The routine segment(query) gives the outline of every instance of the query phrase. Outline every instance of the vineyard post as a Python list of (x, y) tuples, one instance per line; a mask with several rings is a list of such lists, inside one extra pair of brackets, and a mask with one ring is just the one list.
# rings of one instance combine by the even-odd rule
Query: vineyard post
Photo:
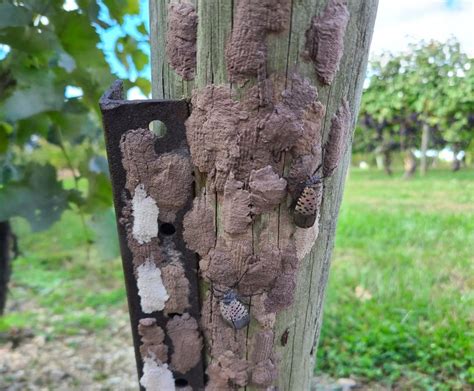
[[(352, 135), (358, 111), (378, 0), (294, 0), (184, 1), (150, 0), (150, 12), (153, 100), (134, 103), (121, 102), (115, 87), (102, 102), (117, 216), (127, 282), (141, 387), (148, 390), (191, 389), (223, 390), (241, 389), (309, 390), (322, 319), (322, 311), (339, 208), (350, 158)], [(147, 125), (153, 119), (163, 122), (151, 132)], [(173, 111), (166, 102), (176, 106), (179, 118), (173, 123)], [(179, 114), (182, 104), (190, 109), (185, 116)]]

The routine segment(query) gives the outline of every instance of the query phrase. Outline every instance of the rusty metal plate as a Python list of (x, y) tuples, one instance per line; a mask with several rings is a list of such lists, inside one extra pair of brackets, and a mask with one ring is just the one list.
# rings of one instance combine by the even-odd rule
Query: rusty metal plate
[[(154, 317), (157, 321), (157, 325), (166, 331), (166, 324), (169, 319), (162, 313), (144, 314), (141, 309), (136, 280), (133, 267), (133, 258), (127, 242), (127, 233), (123, 225), (119, 222), (125, 203), (124, 197), (126, 178), (126, 173), (122, 163), (122, 156), (120, 146), (121, 137), (126, 132), (133, 129), (143, 128), (148, 129), (150, 122), (158, 120), (165, 124), (167, 131), (163, 137), (158, 139), (155, 145), (155, 150), (158, 155), (186, 146), (185, 121), (189, 115), (189, 106), (185, 100), (136, 100), (132, 101), (124, 100), (122, 81), (116, 81), (100, 100), (100, 107), (102, 114), (108, 159), (113, 191), (113, 195), (128, 302), (138, 373), (140, 379), (143, 373), (143, 364), (139, 349), (140, 345), (140, 337), (138, 333), (138, 319)], [(183, 253), (185, 259), (195, 261), (186, 264), (186, 276), (190, 283), (190, 302), (191, 306), (187, 312), (197, 320), (200, 316), (198, 296), (197, 256), (186, 248), (182, 234), (182, 221), (185, 213), (192, 206), (192, 196), (185, 207), (177, 213), (175, 222), (176, 234), (172, 237), (177, 250)], [(204, 368), (202, 359), (197, 365), (185, 374), (173, 372), (177, 387), (188, 385), (195, 390), (204, 389)], [(168, 347), (168, 358), (174, 352), (170, 339), (166, 336), (165, 343)]]

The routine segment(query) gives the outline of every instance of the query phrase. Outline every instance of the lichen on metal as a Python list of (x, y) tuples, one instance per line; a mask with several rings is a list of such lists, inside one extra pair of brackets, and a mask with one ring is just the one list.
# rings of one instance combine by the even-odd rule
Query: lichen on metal
[(170, 298), (163, 284), (161, 276), (161, 271), (155, 264), (153, 260), (149, 260), (137, 267), (137, 281), (138, 293), (141, 299), (141, 303), (142, 311), (147, 314), (150, 314), (157, 311), (162, 311), (165, 307), (165, 302)]
[(151, 358), (148, 357), (144, 359), (143, 374), (140, 380), (140, 384), (148, 391), (175, 391), (175, 381), (172, 372), (168, 369), (168, 365), (160, 363)]
[(157, 237), (158, 233), (158, 227), (157, 223), (159, 214), (159, 209), (154, 199), (147, 195), (143, 184), (139, 184), (135, 189), (132, 201), (133, 224), (132, 233), (134, 238), (139, 244), (148, 243), (153, 238)]
[[(185, 101), (126, 101), (122, 99), (121, 83), (115, 83), (101, 100), (108, 154), (123, 262), (141, 388), (151, 391), (181, 389), (175, 386), (175, 381), (188, 384), (192, 389), (204, 388), (204, 376), (201, 350), (202, 340), (195, 320), (193, 333), (173, 333), (173, 317), (182, 316), (187, 319), (196, 319), (199, 315), (198, 291), (196, 267), (197, 263), (194, 253), (188, 250), (182, 238), (183, 217), (192, 205), (193, 180), (191, 163), (185, 141), (184, 121), (188, 116), (188, 107)], [(183, 346), (182, 337), (188, 345), (193, 339), (197, 343), (194, 356), (185, 366), (176, 363), (176, 355)], [(160, 139), (148, 129), (148, 124), (155, 119), (164, 122), (168, 132)]]

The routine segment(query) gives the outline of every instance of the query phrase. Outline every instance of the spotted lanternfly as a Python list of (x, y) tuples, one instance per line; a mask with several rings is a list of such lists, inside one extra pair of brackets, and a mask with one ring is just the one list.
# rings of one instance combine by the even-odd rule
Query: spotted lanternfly
[(232, 289), (226, 291), (223, 296), (219, 303), (220, 307), (221, 314), (225, 321), (238, 330), (248, 325), (250, 320), (249, 312), (247, 308), (240, 300), (238, 295), (236, 291)]
[(323, 185), (322, 178), (317, 175), (312, 175), (305, 183), (302, 191), (296, 202), (296, 205), (294, 211), (294, 221), (296, 225), (301, 228), (309, 228), (314, 225), (315, 222), (318, 215), (323, 193)]

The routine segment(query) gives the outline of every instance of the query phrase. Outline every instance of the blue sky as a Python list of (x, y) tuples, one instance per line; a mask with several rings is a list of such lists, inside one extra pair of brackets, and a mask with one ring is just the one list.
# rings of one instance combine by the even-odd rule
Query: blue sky
[[(380, 0), (371, 49), (371, 55), (385, 51), (398, 52), (407, 48), (408, 44), (424, 40), (435, 39), (443, 42), (454, 35), (461, 43), (463, 50), (474, 58), (474, 0)], [(136, 38), (140, 37), (134, 26), (144, 22), (148, 30), (148, 0), (140, 0), (140, 15), (127, 17), (122, 30), (118, 25), (100, 33), (102, 40), (101, 46), (114, 72), (118, 77), (134, 79), (138, 74), (132, 69), (129, 73), (113, 56), (114, 43), (118, 36), (128, 33)], [(65, 0), (65, 8), (76, 9), (75, 0)], [(150, 78), (150, 67), (148, 66), (138, 75), (143, 77)], [(0, 60), (9, 50), (0, 44)], [(149, 44), (145, 42), (139, 44), (144, 51), (149, 52)], [(131, 93), (130, 98), (136, 98), (142, 97), (137, 90)], [(107, 14), (102, 9), (101, 18), (107, 20)]]
[[(142, 71), (138, 73), (132, 68), (130, 72), (127, 71), (114, 56), (114, 47), (117, 37), (122, 35), (127, 34), (138, 40), (142, 38), (141, 34), (136, 31), (136, 26), (142, 23), (144, 23), (148, 32), (149, 32), (149, 23), (148, 0), (139, 0), (140, 4), (140, 14), (132, 16), (127, 15), (123, 26), (115, 26), (106, 30), (101, 29), (100, 32), (102, 42), (100, 48), (103, 50), (108, 61), (117, 75), (122, 78), (126, 78), (130, 77), (132, 80), (139, 76), (150, 78), (150, 70), (149, 66)], [(105, 21), (109, 20), (108, 14), (105, 7), (101, 7), (100, 18)], [(149, 45), (147, 42), (143, 42), (138, 45), (144, 51), (149, 54)]]
[(399, 52), (406, 49), (408, 44), (424, 40), (435, 39), (443, 42), (454, 35), (461, 43), (462, 49), (474, 58), (474, 0), (380, 0), (371, 48), (371, 55), (385, 51)]

